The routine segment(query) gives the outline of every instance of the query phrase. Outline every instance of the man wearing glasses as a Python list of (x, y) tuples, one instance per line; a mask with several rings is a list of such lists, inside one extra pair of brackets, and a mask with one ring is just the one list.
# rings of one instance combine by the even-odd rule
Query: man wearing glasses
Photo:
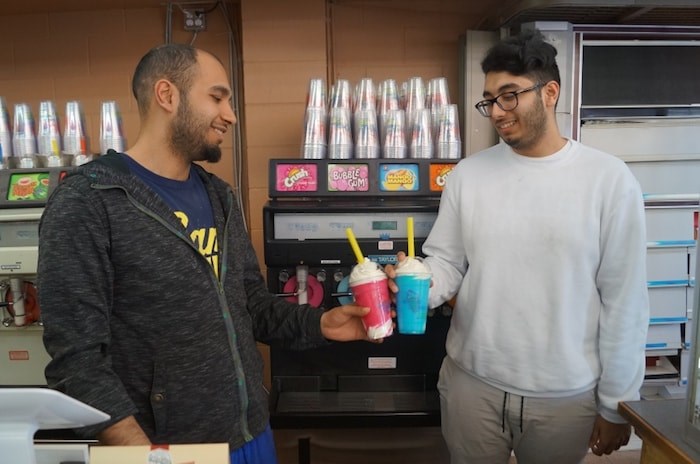
[(481, 116), (488, 117), (504, 142), (462, 160), (451, 174), (442, 197), (438, 218), (422, 250), (433, 273), (431, 308), (458, 295), (439, 381), (442, 407), (442, 429), (454, 463), (506, 464), (513, 450), (520, 464), (551, 463), (580, 464), (589, 448), (597, 455), (609, 454), (628, 443), (631, 427), (616, 413), (618, 402), (637, 399), (644, 374), (644, 354), (648, 316), (645, 255), (646, 251), (644, 208), (640, 187), (626, 165), (617, 158), (562, 137), (555, 121), (555, 107), (561, 90), (554, 49), (537, 30), (506, 39), (492, 48), (481, 63), (485, 74), (484, 99), (475, 105)]

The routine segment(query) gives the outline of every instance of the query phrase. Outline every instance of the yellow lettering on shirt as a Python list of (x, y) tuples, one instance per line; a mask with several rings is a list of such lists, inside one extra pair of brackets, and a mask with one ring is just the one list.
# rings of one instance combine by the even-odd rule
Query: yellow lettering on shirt
[(188, 227), (189, 219), (187, 215), (183, 212), (181, 211), (177, 211), (176, 210), (175, 215), (181, 222), (183, 226), (183, 227), (187, 228)]
[[(217, 231), (215, 227), (204, 228), (193, 230), (190, 235), (192, 241), (198, 249), (199, 251), (211, 265), (217, 277), (219, 276), (219, 255), (217, 235)], [(178, 211), (175, 214), (185, 226), (189, 223), (188, 217), (182, 212)]]

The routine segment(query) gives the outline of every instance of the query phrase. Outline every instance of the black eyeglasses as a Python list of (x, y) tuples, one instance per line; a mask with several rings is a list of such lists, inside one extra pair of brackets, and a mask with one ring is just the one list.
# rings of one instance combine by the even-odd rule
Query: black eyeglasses
[(490, 118), (494, 102), (500, 109), (504, 111), (510, 111), (515, 109), (518, 105), (518, 95), (541, 88), (545, 84), (541, 83), (537, 83), (531, 87), (515, 91), (505, 92), (491, 99), (486, 99), (479, 102), (474, 106), (482, 116)]

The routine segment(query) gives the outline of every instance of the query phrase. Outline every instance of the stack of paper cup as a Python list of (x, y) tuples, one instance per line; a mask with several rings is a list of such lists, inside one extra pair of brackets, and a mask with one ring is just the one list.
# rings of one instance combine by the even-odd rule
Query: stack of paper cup
[(332, 107), (330, 110), (330, 119), (328, 141), (328, 157), (331, 159), (348, 159), (352, 158), (353, 152), (352, 127), (351, 109), (344, 107)]
[(346, 108), (352, 111), (352, 98), (349, 81), (344, 79), (339, 79), (332, 88), (330, 102), (330, 108)]
[(353, 131), (355, 143), (355, 158), (366, 159), (370, 159), (379, 158), (381, 143), (380, 143), (378, 122), (376, 108), (376, 88), (371, 78), (362, 78), (356, 86), (354, 102), (353, 127)]
[(86, 127), (84, 121), (84, 115), (79, 101), (68, 101), (66, 104), (66, 113), (64, 122), (63, 143), (63, 147), (64, 153), (73, 156), (73, 164), (77, 166), (83, 164), (92, 158), (87, 153), (87, 146)]
[(439, 78), (434, 78), (429, 81), (426, 93), (426, 107), (431, 110), (431, 120), (434, 139), (437, 139), (442, 108), (450, 104), (450, 101), (447, 80), (445, 77), (437, 77)]
[(426, 106), (431, 108), (445, 106), (450, 104), (450, 102), (447, 80), (445, 77), (438, 77), (430, 80), (428, 86), (426, 96)]
[(398, 89), (396, 81), (392, 79), (386, 79), (380, 85), (380, 90), (377, 105), (378, 120), (380, 137), (380, 141), (383, 147), (386, 134), (386, 118), (389, 111), (399, 109), (399, 102)]
[(443, 159), (457, 159), (461, 158), (461, 141), (458, 114), (458, 109), (455, 103), (450, 105), (442, 106), (441, 109), (436, 149), (436, 157)]
[(58, 118), (54, 103), (48, 100), (40, 102), (39, 112), (38, 133), (37, 137), (38, 141), (38, 153), (47, 157), (47, 165), (51, 167), (62, 165), (60, 132)]
[(323, 108), (306, 108), (304, 124), (304, 132), (302, 140), (302, 157), (306, 159), (322, 159), (326, 157), (327, 143), (326, 138), (327, 116), (327, 111)]
[(124, 149), (125, 144), (122, 124), (121, 115), (116, 101), (104, 101), (101, 106), (100, 142), (100, 153), (105, 154), (110, 148), (121, 153)]
[(416, 118), (413, 127), (409, 149), (410, 155), (411, 158), (424, 159), (432, 158), (433, 152), (433, 143), (432, 130), (430, 116), (430, 109), (424, 108), (417, 111)]
[(9, 115), (5, 101), (3, 97), (0, 97), (0, 168), (8, 168), (9, 159), (12, 155), (12, 135)]
[(24, 168), (31, 168), (35, 167), (35, 156), (37, 152), (37, 147), (35, 134), (34, 119), (29, 105), (25, 103), (19, 103), (15, 105), (14, 116), (13, 141), (13, 151), (17, 161), (17, 167)]
[(384, 114), (390, 110), (399, 109), (399, 100), (398, 87), (396, 81), (392, 79), (387, 79), (382, 83), (377, 105), (377, 109), (380, 114)]
[(405, 158), (407, 149), (406, 144), (405, 111), (402, 109), (392, 109), (387, 112), (384, 120), (386, 133), (384, 139), (383, 146), (383, 157), (386, 158), (400, 159)]
[(309, 90), (307, 96), (307, 108), (326, 108), (326, 89), (324, 80), (319, 78), (314, 78), (310, 80), (309, 86)]
[(302, 157), (308, 159), (322, 159), (326, 157), (327, 145), (327, 125), (328, 113), (326, 103), (326, 97), (325, 84), (322, 79), (310, 79), (309, 90), (307, 97), (307, 105), (304, 118), (304, 130), (302, 140), (301, 149)]
[(408, 82), (402, 82), (399, 87), (398, 90), (399, 107), (405, 110), (407, 105), (406, 104), (407, 100), (408, 88)]
[(407, 126), (411, 134), (412, 133), (420, 111), (425, 108), (425, 88), (424, 83), (421, 77), (411, 77), (408, 82), (405, 106)]
[(376, 112), (376, 89), (372, 79), (370, 78), (362, 78), (358, 84), (355, 94), (355, 101), (354, 110), (355, 112), (362, 111), (371, 110)]
[(355, 158), (362, 159), (372, 159), (379, 158), (380, 151), (379, 134), (377, 120), (377, 115), (375, 109), (355, 110), (353, 126), (355, 137)]

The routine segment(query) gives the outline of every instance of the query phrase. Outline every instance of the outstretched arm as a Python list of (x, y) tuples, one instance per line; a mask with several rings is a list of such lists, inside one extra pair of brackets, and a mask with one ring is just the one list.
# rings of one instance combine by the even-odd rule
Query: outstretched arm
[(98, 434), (98, 439), (102, 445), (150, 445), (151, 442), (137, 422), (133, 415), (126, 418), (108, 427)]
[(365, 315), (369, 313), (369, 308), (353, 305), (343, 305), (332, 309), (323, 313), (320, 320), (321, 326), (321, 332), (326, 339), (338, 341), (369, 340), (361, 319)]

